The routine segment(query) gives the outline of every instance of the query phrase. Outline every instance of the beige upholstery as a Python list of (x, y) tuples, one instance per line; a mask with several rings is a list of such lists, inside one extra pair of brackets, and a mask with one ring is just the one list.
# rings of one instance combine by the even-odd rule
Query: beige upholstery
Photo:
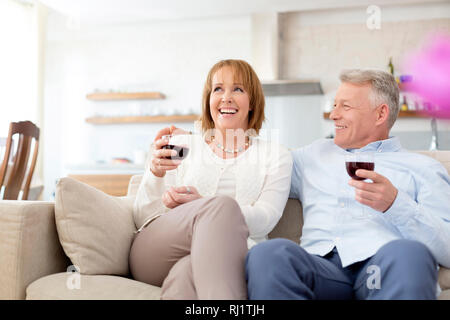
[(450, 289), (450, 269), (446, 268), (440, 268), (438, 276), (438, 280), (440, 285), (442, 289)]
[(50, 202), (24, 201), (3, 200), (0, 204), (0, 299), (25, 299), (25, 288), (33, 281), (43, 276), (58, 272), (65, 271), (69, 261), (65, 255), (58, 239), (54, 216), (54, 204)]
[[(26, 294), (26, 299), (159, 299), (160, 292), (159, 288), (132, 280), (126, 277), (99, 275), (81, 275), (79, 279), (80, 289), (73, 288), (73, 278), (76, 274), (66, 272), (68, 267), (72, 264), (65, 255), (60, 244), (55, 226), (54, 206), (53, 202), (19, 201), (0, 201), (0, 299), (24, 299)], [(270, 234), (270, 238), (285, 237), (297, 242), (300, 240), (302, 222), (301, 205), (298, 200), (289, 199), (282, 217), (278, 224)], [(438, 299), (450, 300), (450, 269), (441, 268), (439, 274), (439, 283), (443, 290)], [(130, 182), (128, 198), (117, 198), (131, 209), (132, 204), (129, 197), (135, 195), (141, 176), (133, 176)], [(432, 153), (425, 153), (441, 161), (450, 173), (450, 151), (440, 151)]]
[(66, 254), (79, 269), (82, 274), (94, 275), (98, 274), (126, 276), (129, 272), (128, 257), (134, 234), (135, 227), (132, 210), (134, 199), (120, 198), (108, 195), (93, 187), (69, 177), (59, 179), (56, 188), (55, 219), (60, 242)]
[(441, 291), (443, 292), (439, 295), (438, 300), (450, 300), (450, 288), (449, 290)]
[(301, 233), (302, 229), (303, 221), (302, 206), (300, 201), (296, 199), (288, 199), (288, 202), (283, 213), (283, 215), (279, 222), (269, 234), (269, 239), (278, 238), (286, 238), (295, 242), (298, 243), (300, 242)]
[(442, 163), (449, 173), (450, 173), (450, 151), (418, 151), (418, 153), (431, 157), (437, 160)]
[[(126, 299), (131, 300), (150, 300), (159, 299), (161, 294), (161, 288), (150, 285), (120, 276), (98, 275), (79, 275), (64, 273), (59, 273), (41, 278), (29, 285), (26, 291), (27, 299), (34, 300), (44, 300), (67, 299), (73, 300), (77, 299), (92, 300), (122, 300)], [(74, 278), (78, 275), (78, 279)]]

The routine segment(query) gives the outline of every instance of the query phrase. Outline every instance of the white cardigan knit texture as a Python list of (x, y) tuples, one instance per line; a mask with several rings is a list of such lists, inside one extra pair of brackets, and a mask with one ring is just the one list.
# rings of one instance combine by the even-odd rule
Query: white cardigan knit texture
[[(266, 239), (268, 234), (275, 226), (281, 217), (289, 195), (293, 159), (287, 148), (276, 143), (258, 139), (252, 139), (251, 146), (243, 153), (235, 158), (236, 200), (240, 207), (250, 232), (249, 247)], [(224, 161), (215, 155), (200, 135), (180, 135), (172, 138), (171, 143), (188, 146), (190, 154), (182, 162), (177, 170), (167, 171), (163, 178), (159, 178), (153, 175), (149, 168), (153, 150), (151, 150), (145, 167), (145, 172), (137, 193), (133, 211), (136, 227), (140, 228), (148, 221), (171, 210), (164, 206), (161, 197), (169, 186), (194, 186), (202, 196), (207, 197), (216, 195), (218, 184), (224, 169)]]

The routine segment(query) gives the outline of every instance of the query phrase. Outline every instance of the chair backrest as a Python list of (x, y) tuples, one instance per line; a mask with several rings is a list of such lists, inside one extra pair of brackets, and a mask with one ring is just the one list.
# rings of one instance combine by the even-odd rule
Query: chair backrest
[[(6, 143), (6, 148), (0, 170), (0, 188), (4, 186), (3, 199), (8, 200), (17, 200), (20, 192), (22, 190), (22, 200), (26, 200), (28, 197), (29, 189), (37, 158), (39, 142), (39, 136), (40, 130), (36, 125), (29, 121), (25, 121), (21, 122), (14, 122), (10, 123), (8, 137)], [(10, 157), (13, 147), (13, 137), (15, 134), (19, 134), (17, 150), (10, 162)], [(35, 140), (33, 154), (30, 166), (29, 163), (33, 140)]]

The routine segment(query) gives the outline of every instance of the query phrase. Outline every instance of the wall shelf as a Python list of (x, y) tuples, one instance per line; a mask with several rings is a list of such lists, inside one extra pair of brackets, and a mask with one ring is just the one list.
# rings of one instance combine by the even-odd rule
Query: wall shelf
[[(399, 118), (430, 118), (427, 114), (417, 111), (407, 110), (409, 111), (400, 111), (398, 117)], [(323, 114), (323, 118), (329, 120), (330, 112), (324, 112)]]
[(194, 114), (189, 115), (184, 115), (162, 116), (133, 116), (111, 117), (91, 117), (86, 119), (86, 123), (97, 124), (114, 124), (137, 123), (149, 123), (172, 122), (191, 122), (199, 119), (199, 115)]
[(94, 93), (87, 94), (86, 98), (90, 100), (100, 101), (109, 100), (127, 100), (148, 99), (163, 99), (166, 97), (162, 93), (158, 92), (132, 92), (128, 93), (110, 92), (96, 92)]

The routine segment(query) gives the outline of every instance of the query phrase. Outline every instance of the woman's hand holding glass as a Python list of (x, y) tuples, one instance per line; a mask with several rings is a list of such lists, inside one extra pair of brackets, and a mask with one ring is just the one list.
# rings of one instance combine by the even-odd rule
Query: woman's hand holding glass
[(165, 128), (158, 132), (157, 136), (155, 139), (150, 169), (153, 174), (158, 177), (164, 177), (167, 171), (176, 169), (181, 164), (181, 160), (171, 160), (170, 157), (177, 155), (177, 151), (170, 149), (164, 149), (163, 147), (169, 144), (169, 139), (164, 136), (169, 128)]
[(172, 125), (173, 126), (164, 128), (158, 132), (154, 140), (154, 151), (153, 151), (150, 169), (153, 174), (158, 177), (164, 177), (167, 170), (172, 170), (176, 169), (180, 165), (182, 159), (171, 159), (171, 157), (176, 157), (179, 151), (163, 148), (169, 144), (170, 136), (174, 135), (183, 134), (190, 134), (190, 132), (180, 129)]
[[(187, 147), (182, 150), (166, 148), (170, 142), (170, 138), (172, 135), (185, 134), (190, 134), (190, 132), (172, 126), (163, 129), (158, 132), (155, 139), (150, 169), (155, 176), (160, 177), (164, 177), (167, 171), (177, 169), (180, 164), (189, 151)], [(192, 186), (171, 186), (162, 196), (162, 201), (166, 207), (172, 209), (182, 204), (198, 199), (202, 197), (198, 192), (196, 188)]]

